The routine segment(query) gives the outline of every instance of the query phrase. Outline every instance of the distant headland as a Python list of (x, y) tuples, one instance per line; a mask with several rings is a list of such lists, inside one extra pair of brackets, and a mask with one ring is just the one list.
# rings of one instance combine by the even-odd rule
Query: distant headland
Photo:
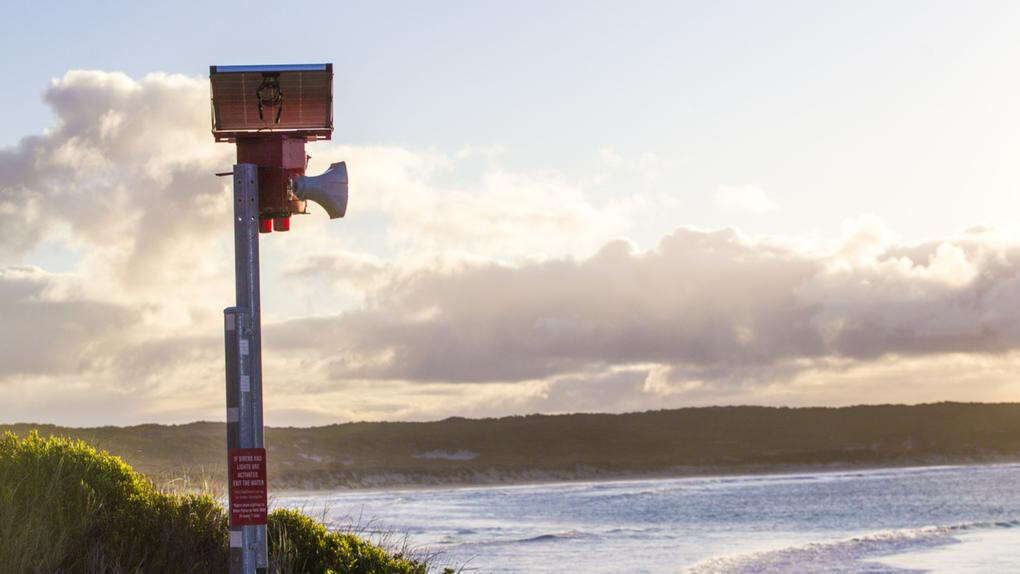
[[(433, 422), (359, 422), (307, 428), (269, 427), (266, 432), (269, 455), (269, 483), (274, 490), (302, 490), (484, 484), (769, 472), (810, 469), (951, 464), (1020, 461), (1020, 403), (943, 403), (934, 404), (796, 408), (745, 406), (688, 408), (619, 414), (532, 415), (482, 419), (451, 418)], [(25, 423), (0, 425), (0, 430), (23, 435), (31, 432), (80, 438), (125, 459), (132, 467), (160, 482), (172, 481), (197, 486), (220, 482), (225, 474), (225, 432), (223, 423), (199, 422), (181, 425), (148, 424), (128, 427), (74, 428)]]

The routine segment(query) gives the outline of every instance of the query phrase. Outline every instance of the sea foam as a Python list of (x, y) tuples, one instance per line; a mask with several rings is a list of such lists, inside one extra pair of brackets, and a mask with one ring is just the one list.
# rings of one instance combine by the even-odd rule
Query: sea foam
[(955, 534), (968, 530), (1017, 527), (1020, 521), (977, 522), (953, 525), (940, 525), (906, 529), (882, 531), (833, 541), (812, 543), (804, 545), (715, 558), (703, 561), (686, 570), (689, 574), (708, 574), (851, 572), (904, 571), (896, 568), (867, 567), (867, 561), (884, 556), (950, 544), (958, 542)]

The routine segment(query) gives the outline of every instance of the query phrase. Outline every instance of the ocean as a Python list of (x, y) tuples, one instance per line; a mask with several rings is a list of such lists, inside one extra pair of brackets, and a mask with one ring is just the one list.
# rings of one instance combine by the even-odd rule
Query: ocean
[(352, 524), (370, 538), (388, 537), (390, 545), (405, 536), (407, 545), (438, 556), (431, 563), (468, 572), (500, 573), (523, 572), (631, 573), (690, 572), (700, 573), (825, 572), (868, 573), (939, 572), (1020, 572), (1020, 464), (999, 464), (974, 466), (947, 466), (802, 473), (458, 488), (429, 488), (401, 490), (288, 493), (274, 497), (274, 505), (301, 509), (335, 527), (350, 528)]

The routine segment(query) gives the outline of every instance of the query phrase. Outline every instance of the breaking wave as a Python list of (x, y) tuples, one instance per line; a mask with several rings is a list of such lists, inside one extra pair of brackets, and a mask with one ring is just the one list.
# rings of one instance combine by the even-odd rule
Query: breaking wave
[(981, 522), (884, 531), (830, 542), (821, 542), (772, 550), (715, 558), (703, 561), (685, 571), (691, 574), (701, 574), (784, 573), (905, 571), (897, 568), (876, 569), (867, 565), (867, 560), (893, 554), (950, 544), (958, 542), (954, 535), (963, 531), (982, 529), (1020, 527), (1020, 520), (1013, 521)]
[(565, 532), (544, 534), (528, 538), (518, 540), (515, 542), (525, 543), (548, 542), (561, 540), (582, 538), (592, 536), (591, 534), (574, 530)]

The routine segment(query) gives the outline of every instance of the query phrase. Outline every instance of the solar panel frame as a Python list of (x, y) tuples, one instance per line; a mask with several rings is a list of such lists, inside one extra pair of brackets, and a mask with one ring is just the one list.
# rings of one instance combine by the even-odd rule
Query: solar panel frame
[[(332, 138), (332, 63), (318, 64), (237, 66), (210, 66), (212, 130), (215, 140), (233, 142), (238, 137), (266, 135), (284, 135), (304, 138), (310, 141)], [(284, 99), (278, 108), (274, 105), (264, 105), (262, 118), (258, 118), (258, 98), (256, 94), (265, 79), (276, 77)], [(279, 122), (275, 121), (279, 110)]]

